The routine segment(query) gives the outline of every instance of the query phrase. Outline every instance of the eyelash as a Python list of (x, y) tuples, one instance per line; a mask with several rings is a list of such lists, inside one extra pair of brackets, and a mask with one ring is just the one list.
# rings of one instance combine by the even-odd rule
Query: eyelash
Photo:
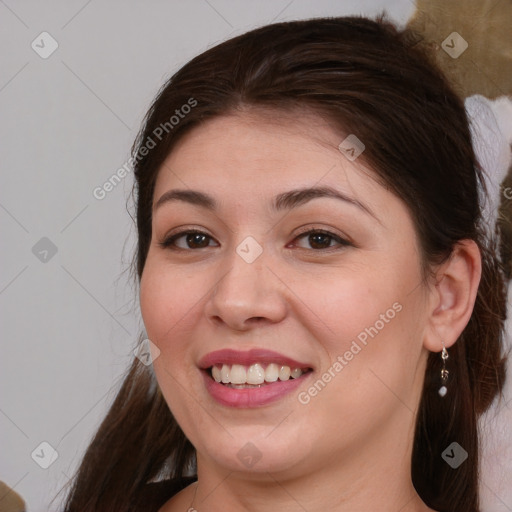
[[(338, 242), (339, 246), (337, 247), (330, 247), (319, 249), (305, 249), (307, 250), (311, 250), (315, 252), (327, 252), (338, 251), (348, 246), (354, 246), (351, 242), (329, 231), (321, 229), (310, 229), (298, 234), (294, 240), (300, 239), (310, 235), (321, 234), (333, 239)], [(177, 240), (185, 235), (194, 234), (200, 234), (212, 239), (214, 238), (202, 231), (194, 229), (188, 229), (175, 234), (165, 239), (161, 242), (158, 243), (162, 248), (174, 251), (190, 251), (204, 249), (208, 247), (201, 247), (198, 249), (193, 249), (189, 248), (185, 249), (174, 245)]]

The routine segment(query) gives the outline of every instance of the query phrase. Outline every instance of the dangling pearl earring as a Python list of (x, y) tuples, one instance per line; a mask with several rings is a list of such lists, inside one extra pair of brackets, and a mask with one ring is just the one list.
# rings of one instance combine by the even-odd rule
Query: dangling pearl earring
[(444, 344), (444, 341), (442, 341), (443, 348), (441, 353), (441, 357), (443, 362), (443, 366), (441, 370), (441, 377), (442, 385), (438, 391), (439, 395), (442, 397), (446, 396), (447, 390), (446, 383), (448, 378), (449, 372), (446, 368), (446, 360), (447, 360), (449, 356), (446, 348)]

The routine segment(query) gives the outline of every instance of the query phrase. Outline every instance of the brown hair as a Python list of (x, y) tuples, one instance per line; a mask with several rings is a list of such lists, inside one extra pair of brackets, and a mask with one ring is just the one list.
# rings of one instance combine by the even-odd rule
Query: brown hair
[[(464, 331), (450, 351), (448, 393), (442, 400), (439, 395), (441, 361), (438, 353), (429, 356), (416, 425), (412, 461), (412, 481), (424, 503), (439, 511), (478, 512), (478, 472), (479, 450), (477, 421), (504, 385), (505, 359), (500, 350), (505, 310), (505, 286), (492, 235), (486, 237), (482, 227), (479, 188), (484, 189), (483, 175), (474, 155), (464, 105), (411, 31), (397, 28), (382, 15), (373, 21), (360, 16), (304, 20), (267, 25), (223, 42), (191, 60), (168, 80), (155, 98), (133, 147), (138, 245), (133, 264), (140, 280), (151, 239), (151, 215), (155, 180), (162, 163), (179, 139), (204, 121), (247, 108), (291, 112), (312, 111), (337, 126), (341, 133), (354, 133), (367, 147), (360, 157), (409, 208), (423, 250), (422, 259), (426, 271), (449, 257), (456, 241), (474, 239), (481, 250), (483, 269), (474, 311)], [(146, 483), (153, 479), (182, 477), (195, 472), (195, 451), (176, 422), (158, 389), (153, 373), (135, 359), (114, 402), (88, 448), (75, 477), (65, 508), (66, 512), (128, 511), (143, 493)], [(468, 460), (454, 471), (440, 455), (455, 440), (469, 453)]]

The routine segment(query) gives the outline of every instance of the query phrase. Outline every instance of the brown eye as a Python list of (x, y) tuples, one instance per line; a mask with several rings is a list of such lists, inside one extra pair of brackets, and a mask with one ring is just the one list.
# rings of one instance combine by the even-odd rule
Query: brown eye
[(316, 250), (322, 250), (329, 249), (336, 246), (331, 243), (334, 242), (341, 246), (348, 246), (353, 244), (335, 234), (328, 231), (318, 230), (311, 230), (302, 234), (296, 238), (296, 240), (303, 239), (307, 239), (310, 246), (305, 248), (310, 248)]
[[(209, 237), (204, 234), (193, 233), (186, 235), (185, 239), (187, 244), (192, 248), (201, 248), (205, 247), (209, 245), (208, 240)], [(205, 243), (206, 240), (206, 245)]]
[[(209, 246), (212, 239), (209, 235), (200, 231), (192, 230), (185, 231), (175, 234), (161, 242), (160, 245), (165, 248), (176, 249), (201, 249)], [(181, 238), (185, 242), (177, 243)]]
[(308, 235), (308, 239), (311, 246), (316, 249), (320, 249), (330, 247), (333, 240), (333, 237), (324, 233), (313, 233)]

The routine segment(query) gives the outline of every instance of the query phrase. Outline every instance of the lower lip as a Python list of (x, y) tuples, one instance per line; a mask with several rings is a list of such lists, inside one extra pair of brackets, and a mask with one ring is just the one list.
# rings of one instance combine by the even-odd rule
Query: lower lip
[(266, 405), (279, 400), (293, 391), (304, 382), (312, 372), (308, 372), (297, 379), (290, 379), (286, 381), (277, 381), (273, 383), (269, 383), (260, 387), (238, 389), (229, 387), (215, 381), (210, 375), (209, 371), (202, 370), (202, 372), (206, 387), (211, 396), (219, 403), (226, 406), (238, 408), (252, 408)]

